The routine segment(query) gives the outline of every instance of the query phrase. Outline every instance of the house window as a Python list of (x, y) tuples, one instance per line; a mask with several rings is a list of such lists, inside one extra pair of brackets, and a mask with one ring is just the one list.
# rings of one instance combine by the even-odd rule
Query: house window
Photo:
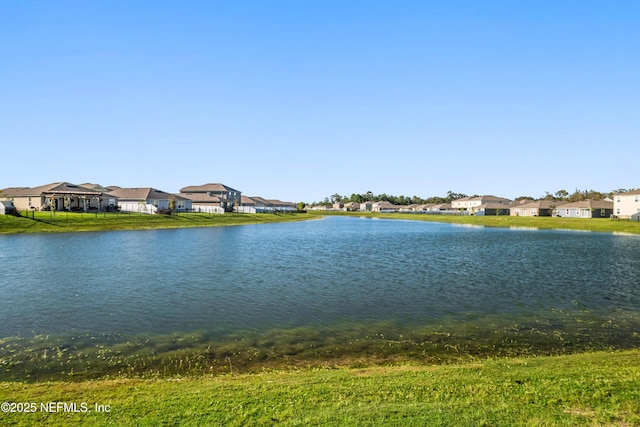
[(620, 213), (620, 208), (617, 208), (616, 210), (616, 214), (619, 215)]
[(566, 209), (566, 215), (570, 215), (570, 209)]
[(635, 196), (635, 202), (637, 203), (639, 200), (639, 196)]
[(620, 203), (621, 199), (622, 198), (618, 197), (617, 198), (616, 202), (619, 203)]
[(601, 209), (601, 216), (604, 217), (605, 215), (605, 209)]
[(183, 201), (177, 201), (176, 205), (177, 207), (177, 209), (185, 209), (185, 202)]
[(531, 215), (534, 216), (536, 215), (536, 210), (537, 209), (533, 208), (531, 210)]

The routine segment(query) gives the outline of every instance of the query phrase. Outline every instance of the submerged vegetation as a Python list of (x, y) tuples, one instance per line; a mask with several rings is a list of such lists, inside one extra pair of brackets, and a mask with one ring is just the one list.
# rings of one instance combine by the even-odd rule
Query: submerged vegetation
[(128, 335), (122, 334), (66, 336), (40, 335), (32, 337), (8, 337), (0, 340), (0, 381), (31, 381), (56, 380), (75, 381), (88, 379), (121, 377), (158, 378), (258, 371), (264, 369), (286, 369), (313, 366), (341, 366), (358, 367), (393, 363), (446, 364), (480, 360), (488, 358), (557, 355), (577, 352), (636, 348), (640, 342), (640, 315), (633, 313), (596, 314), (592, 312), (551, 310), (545, 313), (509, 319), (504, 317), (481, 317), (469, 314), (466, 319), (439, 319), (428, 325), (401, 324), (392, 322), (360, 323), (348, 322), (332, 325), (291, 328), (262, 331), (251, 330), (228, 333), (212, 331), (198, 331), (160, 335)]

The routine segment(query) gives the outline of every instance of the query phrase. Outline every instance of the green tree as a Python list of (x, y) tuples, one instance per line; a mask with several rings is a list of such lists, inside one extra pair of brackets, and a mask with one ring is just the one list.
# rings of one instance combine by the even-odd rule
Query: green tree
[(306, 204), (303, 202), (298, 202), (297, 205), (297, 210), (300, 212), (304, 211)]

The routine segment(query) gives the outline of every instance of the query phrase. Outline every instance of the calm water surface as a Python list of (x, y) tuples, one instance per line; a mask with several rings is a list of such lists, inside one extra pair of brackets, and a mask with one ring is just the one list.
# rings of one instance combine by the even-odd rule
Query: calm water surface
[(640, 311), (640, 237), (569, 231), (539, 231), (466, 227), (426, 222), (332, 217), (317, 221), (215, 228), (0, 236), (0, 337), (39, 334), (126, 333), (168, 333), (200, 329), (225, 332), (301, 326), (316, 326), (348, 321), (390, 321), (418, 323), (444, 317), (476, 315), (517, 315), (543, 309), (568, 309), (602, 311)]

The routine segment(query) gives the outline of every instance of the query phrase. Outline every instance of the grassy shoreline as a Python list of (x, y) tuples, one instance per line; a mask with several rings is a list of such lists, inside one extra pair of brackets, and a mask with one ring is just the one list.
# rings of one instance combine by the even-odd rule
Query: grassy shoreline
[(47, 233), (96, 231), (188, 228), (244, 225), (253, 224), (287, 222), (317, 219), (317, 216), (304, 213), (278, 213), (256, 214), (232, 213), (223, 214), (183, 213), (168, 215), (152, 215), (132, 213), (100, 213), (34, 212), (22, 217), (0, 216), (0, 234)]
[[(617, 352), (599, 352), (545, 357), (494, 359), (449, 365), (419, 366), (408, 364), (360, 368), (330, 367), (272, 370), (249, 374), (233, 374), (162, 379), (116, 379), (71, 383), (60, 381), (31, 384), (10, 382), (0, 383), (0, 402), (13, 402), (14, 410), (29, 404), (30, 412), (0, 412), (0, 420), (7, 425), (26, 426), (45, 423), (59, 425), (272, 425), (390, 425), (501, 425), (640, 425), (640, 353), (637, 349)], [(51, 402), (75, 404), (67, 407), (52, 405), (56, 412), (47, 412)]]
[(311, 211), (304, 213), (246, 214), (229, 213), (222, 215), (195, 213), (183, 213), (171, 215), (148, 215), (132, 213), (94, 213), (35, 212), (23, 217), (0, 216), (0, 234), (46, 233), (123, 230), (190, 228), (300, 221), (310, 220), (328, 216), (342, 216), (423, 221), (473, 225), (487, 227), (576, 230), (628, 234), (640, 234), (640, 222), (635, 222), (619, 220), (547, 217), (477, 216), (457, 216), (397, 213), (347, 212), (342, 211)]
[(329, 211), (310, 211), (310, 215), (321, 216), (346, 216), (387, 219), (409, 220), (458, 224), (464, 224), (487, 227), (492, 227), (540, 229), (578, 230), (587, 231), (632, 234), (640, 234), (640, 222), (634, 222), (626, 220), (598, 219), (551, 217), (488, 216), (460, 216), (407, 213), (383, 213), (361, 212)]
[[(556, 313), (548, 320), (500, 324), (490, 319), (491, 327), (480, 327), (475, 320), (441, 328), (394, 331), (390, 325), (374, 325), (372, 330), (354, 331), (352, 325), (344, 329), (345, 344), (336, 343), (336, 331), (277, 331), (270, 335), (228, 337), (224, 342), (194, 333), (153, 343), (153, 348), (135, 338), (108, 346), (87, 337), (87, 345), (74, 347), (49, 337), (39, 337), (33, 343), (11, 338), (0, 339), (0, 402), (9, 402), (17, 412), (0, 412), (0, 424), (24, 426), (46, 423), (57, 425), (419, 425), (640, 425), (640, 351), (638, 347), (638, 318), (631, 312), (629, 319), (617, 312), (609, 318), (591, 317), (591, 313)], [(310, 212), (305, 214), (234, 214), (218, 215), (184, 214), (171, 216), (35, 213), (34, 218), (0, 218), (0, 234), (150, 229), (222, 226), (308, 220), (334, 215), (407, 220), (422, 220), (490, 227), (518, 227), (640, 234), (640, 223), (587, 219), (504, 217), (455, 217), (408, 214), (391, 214)], [(32, 371), (29, 362), (43, 369)], [(49, 406), (54, 401), (68, 406)]]

